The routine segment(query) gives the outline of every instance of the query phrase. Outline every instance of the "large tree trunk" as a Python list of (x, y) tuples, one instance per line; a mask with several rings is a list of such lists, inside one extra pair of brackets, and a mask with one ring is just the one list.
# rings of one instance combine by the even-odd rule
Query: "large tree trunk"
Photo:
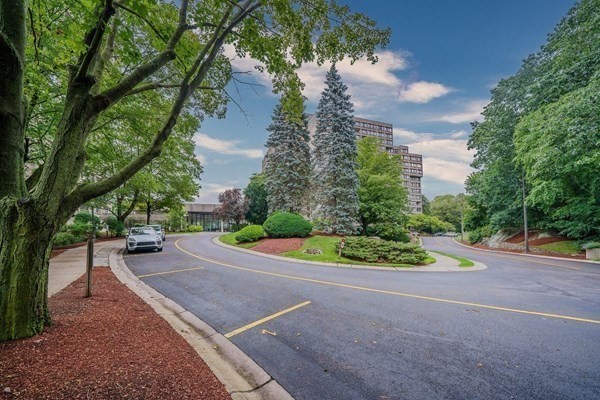
[(20, 204), (9, 198), (4, 198), (0, 203), (0, 317), (0, 341), (32, 336), (41, 332), (50, 319), (47, 302), (48, 268), (52, 242), (56, 227), (52, 218), (47, 219), (40, 215), (33, 202)]

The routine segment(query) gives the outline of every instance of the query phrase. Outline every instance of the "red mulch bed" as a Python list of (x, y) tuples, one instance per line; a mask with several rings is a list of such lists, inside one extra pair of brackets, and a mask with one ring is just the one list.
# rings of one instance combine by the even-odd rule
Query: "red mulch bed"
[[(559, 236), (555, 236), (543, 238), (538, 238), (530, 239), (538, 233), (537, 231), (530, 231), (530, 237), (529, 244), (535, 246), (551, 243), (559, 242), (569, 240), (568, 238)], [(507, 243), (519, 244), (523, 243), (525, 239), (524, 232), (521, 232), (516, 235), (506, 240)]]
[(252, 250), (268, 254), (279, 254), (291, 251), (297, 250), (303, 246), (304, 239), (300, 238), (266, 238), (268, 239), (263, 239), (259, 245), (252, 247)]
[(52, 249), (50, 258), (53, 258), (59, 255), (68, 250), (67, 248), (54, 248), (56, 249)]
[[(223, 386), (193, 349), (168, 324), (137, 296), (118, 281), (108, 267), (94, 268), (93, 277), (93, 297), (87, 299), (82, 297), (84, 289), (84, 276), (50, 299), (50, 306), (54, 323), (41, 334), (32, 338), (0, 343), (0, 399), (221, 399), (231, 399)], [(10, 393), (2, 392), (10, 387)]]

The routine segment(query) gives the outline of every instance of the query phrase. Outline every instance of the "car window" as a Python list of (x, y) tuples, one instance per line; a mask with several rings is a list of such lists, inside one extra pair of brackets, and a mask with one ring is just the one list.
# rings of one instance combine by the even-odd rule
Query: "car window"
[(151, 235), (155, 233), (155, 232), (150, 230), (144, 229), (132, 229), (131, 232), (132, 235)]

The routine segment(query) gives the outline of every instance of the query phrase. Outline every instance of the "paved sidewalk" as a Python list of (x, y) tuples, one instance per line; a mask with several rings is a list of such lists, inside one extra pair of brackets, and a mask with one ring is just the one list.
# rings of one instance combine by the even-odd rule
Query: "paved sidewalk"
[[(85, 273), (86, 263), (87, 246), (83, 246), (70, 249), (55, 257), (50, 260), (48, 292), (49, 297), (61, 290), (80, 277)], [(121, 248), (125, 246), (124, 240), (116, 240), (96, 242), (94, 248), (94, 266), (109, 266), (109, 255), (114, 248)]]

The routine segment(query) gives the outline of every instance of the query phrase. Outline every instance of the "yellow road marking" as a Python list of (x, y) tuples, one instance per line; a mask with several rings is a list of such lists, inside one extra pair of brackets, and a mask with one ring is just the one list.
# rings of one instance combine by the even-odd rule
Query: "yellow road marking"
[[(495, 256), (508, 259), (521, 261), (531, 263), (546, 265), (554, 266), (564, 268), (575, 270), (580, 270), (580, 267), (566, 266), (558, 264), (547, 262), (542, 261), (532, 260), (528, 258), (522, 258), (500, 254), (499, 255), (497, 250), (493, 252), (492, 257)], [(489, 250), (467, 247), (467, 251), (478, 252), (485, 252)], [(443, 244), (439, 241), (438, 239), (438, 243)], [(456, 244), (461, 247), (464, 245), (460, 245)]]
[(598, 324), (600, 324), (600, 320), (589, 319), (556, 314), (532, 311), (468, 302), (418, 295), (406, 293), (370, 288), (308, 278), (291, 275), (263, 271), (224, 263), (199, 256), (184, 249), (179, 246), (179, 242), (184, 238), (175, 241), (175, 246), (181, 251), (193, 257), (215, 264), (234, 269), (272, 276), (289, 279), (326, 285), (376, 293), (392, 295), (451, 304), (464, 305), (474, 307), (532, 315), (553, 318)]
[(274, 319), (278, 317), (305, 306), (312, 303), (309, 300), (294, 306), (278, 312), (256, 321), (252, 323), (248, 324), (237, 329), (224, 335), (226, 338), (230, 338), (238, 334), (246, 331), (252, 328)]
[(206, 267), (196, 267), (192, 268), (183, 269), (168, 271), (153, 273), (141, 275), (136, 276), (139, 278), (144, 278), (148, 277), (153, 276), (163, 275), (176, 273), (190, 271), (203, 269)]

